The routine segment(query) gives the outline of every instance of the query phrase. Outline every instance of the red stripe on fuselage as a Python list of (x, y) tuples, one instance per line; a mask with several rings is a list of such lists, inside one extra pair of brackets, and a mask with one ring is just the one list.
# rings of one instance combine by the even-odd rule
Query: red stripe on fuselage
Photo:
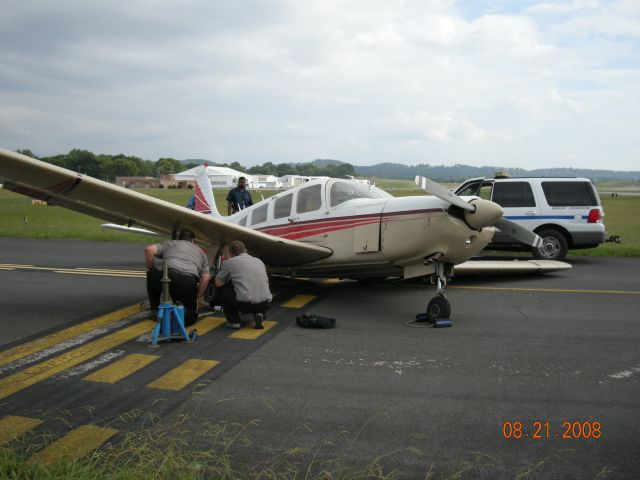
[(436, 208), (434, 209), (427, 209), (396, 212), (390, 212), (379, 214), (356, 215), (324, 220), (312, 220), (294, 223), (287, 225), (260, 228), (256, 230), (268, 234), (294, 240), (325, 233), (368, 225), (384, 221), (396, 221), (409, 215), (444, 212), (443, 208)]

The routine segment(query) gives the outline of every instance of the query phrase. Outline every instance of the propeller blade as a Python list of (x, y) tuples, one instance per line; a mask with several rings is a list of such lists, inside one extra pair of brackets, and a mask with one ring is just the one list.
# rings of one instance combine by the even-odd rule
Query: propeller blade
[(530, 246), (537, 248), (542, 245), (542, 238), (533, 232), (508, 219), (502, 218), (496, 222), (495, 225), (503, 233), (507, 234), (521, 242)]
[(417, 186), (439, 198), (464, 210), (471, 212), (475, 211), (476, 207), (456, 195), (441, 185), (425, 177), (420, 176), (416, 176), (415, 179)]

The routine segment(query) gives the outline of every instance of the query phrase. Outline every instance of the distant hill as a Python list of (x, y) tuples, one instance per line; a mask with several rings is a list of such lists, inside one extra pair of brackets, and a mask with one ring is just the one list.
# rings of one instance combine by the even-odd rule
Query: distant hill
[(382, 163), (370, 166), (354, 166), (356, 174), (360, 176), (396, 179), (412, 179), (417, 175), (426, 176), (436, 181), (449, 182), (460, 182), (466, 179), (477, 177), (493, 178), (497, 172), (506, 172), (512, 177), (585, 177), (593, 181), (614, 180), (625, 180), (640, 181), (640, 171), (626, 171), (596, 170), (569, 168), (553, 168), (528, 170), (520, 168), (512, 168), (488, 166), (476, 167), (465, 165), (446, 166), (442, 165), (437, 166), (425, 164), (410, 166), (393, 163)]
[[(354, 165), (355, 174), (359, 176), (392, 179), (412, 179), (417, 175), (426, 176), (437, 181), (446, 182), (460, 182), (469, 178), (480, 177), (493, 178), (497, 172), (506, 172), (512, 177), (585, 177), (594, 181), (615, 180), (640, 181), (640, 171), (629, 171), (597, 170), (570, 168), (557, 168), (535, 169), (530, 170), (519, 168), (507, 168), (503, 166), (484, 166), (480, 167), (458, 164), (452, 166), (423, 164), (411, 166), (389, 162), (368, 166), (360, 166)], [(319, 168), (325, 168), (329, 166), (339, 166), (347, 163), (334, 159), (316, 159), (310, 162), (286, 163), (293, 166), (311, 163)], [(180, 161), (185, 164), (201, 164), (207, 163), (212, 166), (219, 163), (203, 159), (187, 159)]]

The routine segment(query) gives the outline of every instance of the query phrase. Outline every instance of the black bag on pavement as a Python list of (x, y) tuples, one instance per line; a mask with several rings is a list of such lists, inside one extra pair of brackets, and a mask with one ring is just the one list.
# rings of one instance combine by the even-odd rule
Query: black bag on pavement
[(309, 328), (327, 329), (336, 327), (336, 321), (334, 318), (326, 317), (314, 314), (304, 314), (296, 318), (296, 322), (300, 327)]

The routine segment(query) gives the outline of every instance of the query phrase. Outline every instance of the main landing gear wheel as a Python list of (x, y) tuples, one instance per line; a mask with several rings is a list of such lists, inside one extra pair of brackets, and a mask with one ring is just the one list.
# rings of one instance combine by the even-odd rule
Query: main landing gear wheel
[(426, 321), (430, 323), (435, 323), (439, 319), (448, 319), (451, 314), (451, 307), (450, 303), (447, 298), (443, 295), (437, 295), (430, 300), (427, 306), (426, 313)]

